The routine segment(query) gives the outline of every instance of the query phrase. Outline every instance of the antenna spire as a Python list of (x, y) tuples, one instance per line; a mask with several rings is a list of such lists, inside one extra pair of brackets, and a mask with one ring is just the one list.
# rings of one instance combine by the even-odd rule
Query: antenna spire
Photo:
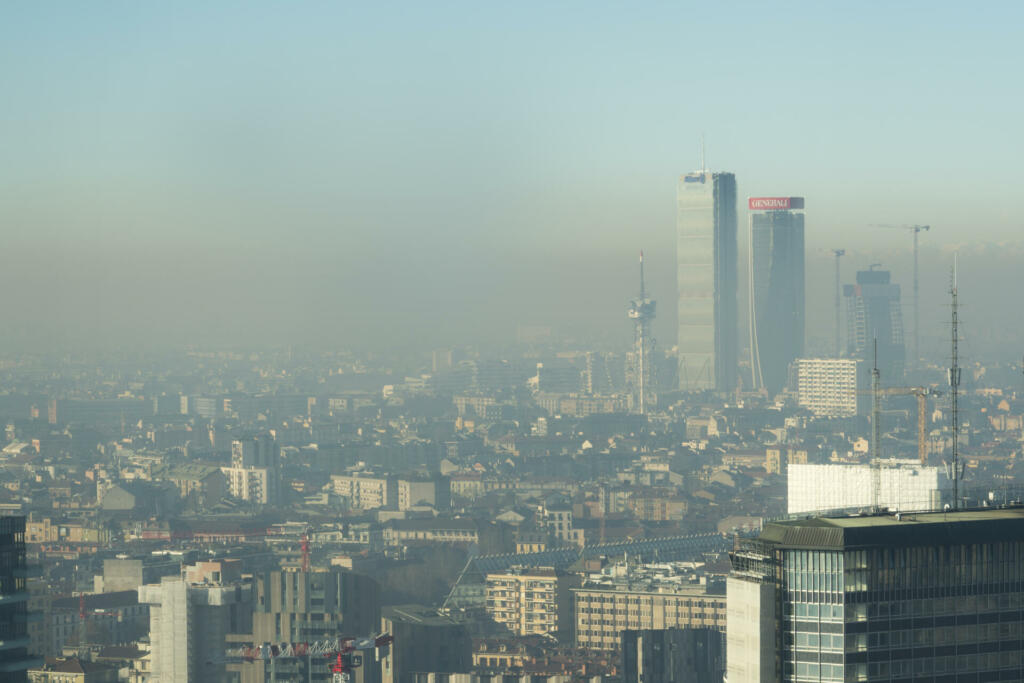
[(707, 166), (706, 167), (705, 148), (705, 138), (703, 132), (700, 141), (700, 169), (702, 173), (706, 172)]
[(643, 252), (641, 249), (639, 262), (640, 268), (640, 296), (641, 300), (646, 298), (645, 293), (644, 263), (644, 257)]
[(958, 359), (958, 299), (957, 276), (958, 254), (954, 253), (954, 262), (951, 273), (951, 284), (950, 289), (952, 317), (951, 324), (951, 364), (948, 374), (951, 397), (951, 419), (952, 435), (951, 444), (952, 452), (950, 474), (953, 481), (954, 509), (958, 509), (960, 504), (959, 493), (960, 468), (958, 446), (959, 426), (958, 403), (958, 389), (960, 382), (960, 371)]

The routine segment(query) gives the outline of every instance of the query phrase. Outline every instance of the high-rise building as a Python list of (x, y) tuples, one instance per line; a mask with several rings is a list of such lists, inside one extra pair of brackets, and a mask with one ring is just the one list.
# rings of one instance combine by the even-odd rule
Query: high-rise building
[(883, 383), (894, 386), (902, 382), (905, 359), (905, 349), (899, 285), (891, 283), (890, 271), (872, 269), (856, 272), (856, 285), (844, 285), (844, 293), (847, 304), (847, 355), (865, 361), (868, 367), (873, 367), (875, 344), (877, 340), (877, 361)]
[(731, 555), (733, 570), (728, 582), (727, 675), (729, 683), (810, 681), (829, 682), (856, 681), (1024, 681), (1024, 613), (1024, 581), (1024, 507), (927, 513), (804, 519), (768, 523), (758, 538), (743, 540)]
[(0, 517), (0, 681), (25, 681), (27, 669), (40, 662), (29, 657), (30, 636), (28, 630), (27, 606), (30, 597), (26, 582), (27, 567), (25, 549), (25, 518), (20, 516)]
[(707, 390), (732, 391), (737, 387), (738, 340), (736, 179), (733, 173), (714, 173), (704, 170), (680, 176), (677, 193), (677, 256), (679, 389), (690, 392)]
[(150, 635), (152, 670), (153, 678), (161, 683), (186, 683), (221, 680), (225, 677), (226, 666), (227, 633), (248, 633), (252, 626), (251, 588), (237, 583), (238, 571), (230, 562), (220, 563), (204, 563), (187, 569), (186, 578), (164, 577), (159, 584), (139, 586), (139, 602), (150, 605)]
[(777, 395), (786, 385), (789, 365), (803, 354), (805, 330), (805, 274), (804, 251), (804, 199), (800, 197), (758, 197), (748, 199), (749, 217), (749, 322), (752, 377), (752, 388), (766, 390), (771, 397)]
[(847, 359), (823, 358), (825, 359), (797, 359), (794, 370), (798, 405), (808, 409), (816, 415), (826, 417), (851, 417), (859, 412), (858, 408), (863, 401), (863, 395), (858, 392), (862, 382), (861, 360)]
[(952, 483), (940, 468), (921, 465), (917, 460), (881, 459), (868, 464), (790, 464), (787, 470), (787, 513), (792, 514), (809, 514), (850, 509), (883, 508), (893, 512), (937, 510), (952, 499)]

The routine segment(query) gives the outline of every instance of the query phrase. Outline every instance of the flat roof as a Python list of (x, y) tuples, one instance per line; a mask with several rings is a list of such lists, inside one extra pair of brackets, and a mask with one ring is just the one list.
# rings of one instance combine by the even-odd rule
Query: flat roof
[(885, 514), (827, 517), (768, 522), (758, 539), (783, 548), (802, 549), (851, 549), (882, 546), (917, 546), (950, 545), (1014, 541), (1024, 541), (1024, 506), (1004, 508), (989, 508), (940, 512)]

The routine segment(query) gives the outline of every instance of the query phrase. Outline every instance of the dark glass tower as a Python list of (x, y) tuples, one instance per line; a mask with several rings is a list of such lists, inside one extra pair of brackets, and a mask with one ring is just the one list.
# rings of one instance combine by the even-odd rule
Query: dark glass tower
[(716, 390), (724, 393), (737, 387), (738, 342), (736, 181), (734, 174), (700, 171), (680, 177), (677, 193), (677, 261), (679, 390), (686, 391)]
[(779, 208), (759, 209), (760, 203), (776, 199), (774, 206), (802, 208), (803, 198), (754, 198), (750, 199), (749, 303), (752, 388), (765, 389), (771, 397), (777, 395), (786, 385), (789, 365), (797, 358), (803, 355), (805, 331), (804, 213)]
[(1024, 507), (945, 512), (804, 519), (768, 523), (757, 539), (742, 539), (731, 555), (733, 570), (728, 581), (727, 666), (729, 683), (881, 681), (915, 683), (945, 683), (1024, 680), (1024, 581)]
[(0, 681), (25, 681), (28, 668), (37, 662), (28, 657), (29, 640), (27, 621), (28, 590), (26, 586), (25, 517), (0, 517)]
[(878, 364), (882, 381), (889, 386), (897, 386), (903, 379), (905, 356), (905, 349), (899, 285), (891, 283), (890, 271), (875, 270), (873, 265), (869, 270), (856, 272), (856, 285), (844, 285), (844, 292), (847, 304), (847, 353), (851, 357), (863, 360), (865, 367), (872, 367), (874, 360), (874, 343), (877, 339)]

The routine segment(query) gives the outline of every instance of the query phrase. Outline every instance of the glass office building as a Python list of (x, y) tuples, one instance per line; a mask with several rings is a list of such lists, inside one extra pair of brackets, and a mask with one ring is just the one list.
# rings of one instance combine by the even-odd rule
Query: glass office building
[(737, 385), (737, 233), (736, 182), (734, 174), (702, 171), (681, 176), (677, 192), (677, 261), (679, 389), (683, 391), (733, 391)]
[[(789, 364), (803, 355), (805, 331), (804, 213), (790, 210), (757, 210), (757, 201), (767, 201), (773, 198), (751, 198), (750, 203), (749, 256), (749, 322), (752, 378), (751, 387), (758, 389), (764, 388), (771, 397), (777, 395), (787, 384)], [(777, 198), (781, 205), (803, 207), (803, 198)]]
[(768, 524), (758, 539), (746, 541), (732, 553), (733, 571), (728, 583), (727, 670), (730, 683), (753, 681), (923, 681), (945, 683), (1024, 680), (1024, 507), (921, 514), (820, 518)]

